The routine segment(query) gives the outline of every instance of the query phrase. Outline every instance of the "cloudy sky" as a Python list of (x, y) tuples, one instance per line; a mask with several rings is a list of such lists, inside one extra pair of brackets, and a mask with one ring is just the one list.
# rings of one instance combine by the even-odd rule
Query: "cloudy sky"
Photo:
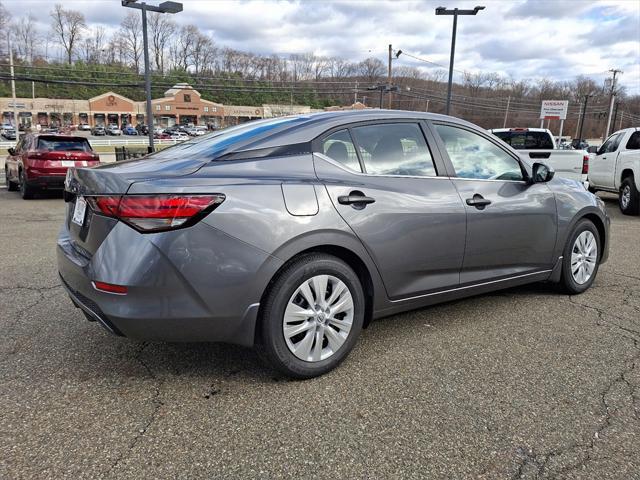
[[(452, 17), (434, 16), (436, 6), (470, 8), (484, 4), (487, 8), (475, 17), (459, 17), (455, 69), (472, 72), (497, 72), (520, 79), (546, 77), (556, 80), (569, 80), (582, 73), (603, 82), (610, 67), (624, 70), (620, 80), (630, 94), (640, 94), (640, 2), (636, 0), (525, 0), (431, 1), (365, 0), (335, 1), (325, 0), (271, 1), (183, 0), (184, 11), (173, 18), (180, 24), (195, 24), (214, 38), (218, 45), (260, 53), (287, 56), (292, 53), (313, 52), (319, 55), (339, 56), (357, 61), (373, 55), (386, 62), (387, 44), (419, 58), (443, 65), (448, 65)], [(119, 0), (64, 0), (64, 6), (84, 12), (89, 24), (101, 24), (109, 30), (115, 29), (128, 9), (122, 8)], [(15, 17), (31, 11), (42, 24), (43, 29), (48, 28), (48, 12), (54, 2), (49, 0), (3, 0)], [(440, 68), (402, 55), (395, 64), (419, 67), (427, 70)]]

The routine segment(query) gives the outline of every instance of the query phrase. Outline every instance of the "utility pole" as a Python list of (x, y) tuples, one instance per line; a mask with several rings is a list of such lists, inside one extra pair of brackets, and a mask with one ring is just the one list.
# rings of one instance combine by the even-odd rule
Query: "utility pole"
[(357, 79), (355, 83), (354, 96), (354, 104), (358, 103), (357, 102), (358, 87), (358, 83)]
[(13, 57), (12, 45), (11, 41), (10, 34), (7, 35), (8, 40), (8, 44), (10, 65), (11, 85), (12, 95), (13, 106), (12, 104), (13, 118), (13, 123), (15, 130), (16, 136), (16, 140), (18, 140), (19, 136), (18, 118), (17, 115), (16, 100), (15, 79)]
[(121, 5), (124, 7), (132, 8), (141, 10), (142, 15), (143, 51), (144, 56), (145, 76), (146, 110), (146, 120), (148, 128), (149, 148), (150, 153), (154, 151), (154, 138), (153, 115), (151, 99), (151, 73), (149, 63), (149, 55), (147, 25), (147, 11), (175, 14), (183, 11), (183, 4), (172, 1), (163, 1), (159, 6), (149, 5), (144, 2), (137, 3), (137, 0), (121, 0)]
[(592, 95), (585, 95), (584, 100), (582, 111), (582, 113), (579, 126), (578, 140), (583, 140), (582, 136), (585, 117), (586, 113), (586, 109), (588, 101), (588, 98)]
[(506, 108), (505, 115), (504, 117), (503, 128), (506, 128), (507, 121), (509, 109), (510, 103), (510, 96), (509, 94)]
[(618, 69), (611, 69), (610, 72), (612, 72), (613, 76), (611, 85), (609, 113), (608, 117), (606, 131), (604, 138), (605, 140), (609, 135), (611, 125), (613, 109), (616, 93), (615, 94), (616, 82), (616, 77), (617, 73), (624, 73)]
[(451, 9), (447, 9), (444, 7), (437, 7), (435, 11), (436, 15), (454, 15), (453, 26), (451, 48), (449, 69), (449, 73), (447, 93), (446, 114), (449, 115), (450, 111), (452, 88), (453, 69), (454, 61), (457, 26), (457, 21), (458, 15), (477, 15), (478, 11), (485, 9), (485, 6), (477, 6), (472, 10), (461, 10), (457, 8)]
[(615, 124), (617, 119), (619, 106), (619, 102), (615, 102), (615, 104), (612, 122), (611, 123), (612, 128), (615, 129)]
[(392, 44), (389, 44), (388, 47), (388, 87), (389, 91), (388, 96), (388, 109), (391, 109), (392, 103), (392, 95), (391, 91), (392, 79)]

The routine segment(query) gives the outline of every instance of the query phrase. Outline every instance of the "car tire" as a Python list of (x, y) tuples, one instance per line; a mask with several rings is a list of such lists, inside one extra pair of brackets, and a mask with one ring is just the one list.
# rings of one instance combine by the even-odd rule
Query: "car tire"
[(5, 169), (5, 178), (6, 186), (8, 191), (17, 191), (18, 189), (18, 185), (14, 182), (9, 179), (9, 174), (8, 169)]
[(24, 171), (21, 171), (19, 176), (20, 180), (20, 191), (22, 198), (26, 200), (33, 199), (36, 191), (34, 187), (28, 185), (25, 178)]
[[(592, 284), (597, 274), (601, 256), (601, 242), (599, 233), (593, 222), (587, 219), (582, 219), (576, 224), (567, 241), (563, 252), (562, 271), (560, 282), (560, 286), (563, 291), (569, 294), (580, 294), (587, 290)], [(592, 250), (595, 245), (595, 252)]]
[[(260, 357), (275, 370), (289, 378), (306, 379), (322, 375), (337, 367), (347, 356), (357, 341), (363, 325), (365, 308), (365, 298), (359, 278), (346, 263), (334, 256), (323, 254), (307, 254), (297, 258), (287, 265), (271, 284), (262, 307), (259, 321), (256, 348)], [(318, 302), (312, 307), (308, 299)], [(315, 313), (305, 318), (305, 312)], [(338, 296), (333, 300), (333, 293)]]
[(640, 194), (635, 185), (634, 176), (627, 176), (621, 183), (619, 194), (619, 206), (622, 213), (626, 215), (637, 215), (640, 211)]

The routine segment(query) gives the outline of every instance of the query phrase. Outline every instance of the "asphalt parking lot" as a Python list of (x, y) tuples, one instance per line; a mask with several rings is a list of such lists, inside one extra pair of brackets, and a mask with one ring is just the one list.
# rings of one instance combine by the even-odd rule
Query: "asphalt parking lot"
[(3, 245), (0, 267), (0, 478), (444, 478), (640, 478), (640, 218), (622, 217), (612, 196), (605, 197), (612, 218), (611, 255), (588, 293), (572, 297), (559, 294), (546, 285), (534, 285), (441, 305), (377, 321), (364, 332), (354, 351), (340, 368), (321, 378), (303, 382), (283, 381), (264, 369), (250, 350), (226, 345), (139, 343), (111, 336), (76, 310), (59, 285), (55, 262), (55, 238), (63, 217), (63, 202), (58, 195), (26, 202), (0, 186), (0, 237)]

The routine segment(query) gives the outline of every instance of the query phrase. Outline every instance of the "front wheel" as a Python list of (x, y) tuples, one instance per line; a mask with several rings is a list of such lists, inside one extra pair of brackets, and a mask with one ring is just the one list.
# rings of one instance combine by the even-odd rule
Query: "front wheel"
[(578, 294), (584, 292), (592, 285), (598, 270), (600, 258), (601, 244), (598, 231), (593, 223), (587, 219), (583, 219), (578, 222), (573, 231), (569, 237), (563, 253), (563, 263), (560, 284), (564, 291), (570, 294)]
[(8, 191), (15, 191), (18, 189), (18, 185), (10, 180), (10, 177), (8, 169), (5, 169), (5, 178), (6, 186)]
[(619, 194), (619, 206), (622, 213), (626, 215), (638, 215), (640, 208), (640, 195), (635, 185), (634, 177), (629, 176), (622, 181)]
[(363, 325), (365, 306), (365, 297), (358, 277), (348, 265), (338, 258), (323, 254), (307, 254), (297, 259), (284, 269), (270, 288), (262, 311), (257, 347), (264, 360), (278, 371), (289, 377), (301, 379), (310, 378), (329, 372), (344, 360), (355, 344)]

